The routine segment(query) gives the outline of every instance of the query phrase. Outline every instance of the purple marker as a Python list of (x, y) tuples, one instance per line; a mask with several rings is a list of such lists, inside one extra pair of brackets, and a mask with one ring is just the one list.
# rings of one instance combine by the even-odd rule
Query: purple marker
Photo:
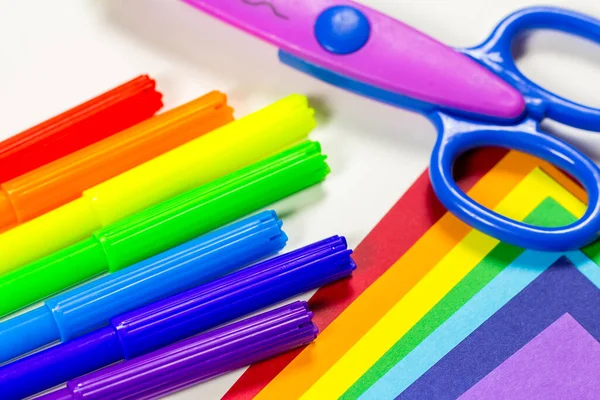
[(309, 311), (306, 302), (296, 302), (194, 337), (148, 354), (141, 357), (108, 367), (68, 382), (67, 387), (38, 398), (40, 400), (87, 400), (100, 399), (104, 400), (153, 399), (182, 390), (214, 377), (277, 355), (312, 342), (317, 337), (318, 329), (312, 321), (313, 313)]

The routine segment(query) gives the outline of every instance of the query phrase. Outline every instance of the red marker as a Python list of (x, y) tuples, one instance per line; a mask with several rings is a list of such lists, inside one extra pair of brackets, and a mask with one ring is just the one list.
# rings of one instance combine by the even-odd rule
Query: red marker
[(144, 74), (86, 102), (10, 138), (0, 143), (0, 183), (7, 181), (119, 132), (152, 116), (162, 107), (162, 94), (155, 90), (155, 81)]

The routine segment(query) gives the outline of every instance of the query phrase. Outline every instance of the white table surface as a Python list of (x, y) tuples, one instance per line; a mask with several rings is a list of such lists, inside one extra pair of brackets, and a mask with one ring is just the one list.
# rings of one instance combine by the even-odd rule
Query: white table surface
[[(319, 124), (310, 138), (321, 142), (333, 171), (324, 184), (292, 197), (272, 207), (284, 216), (284, 228), (290, 239), (287, 251), (334, 234), (346, 235), (351, 246), (356, 246), (426, 167), (436, 134), (432, 125), (421, 116), (354, 95), (328, 85), (280, 64), (273, 47), (213, 19), (175, 0), (0, 0), (0, 139), (8, 137), (140, 74), (146, 73), (158, 80), (158, 89), (164, 93), (165, 109), (169, 109), (215, 89), (225, 91), (239, 118), (293, 92), (310, 96), (319, 112)], [(364, 0), (363, 3), (396, 17), (449, 45), (461, 47), (479, 43), (504, 16), (518, 8), (536, 4), (548, 4), (568, 7), (600, 18), (600, 2), (593, 0), (502, 0)], [(589, 42), (550, 32), (539, 32), (527, 41), (526, 53), (517, 64), (523, 71), (544, 86), (577, 101), (600, 107), (600, 47)], [(219, 399), (244, 371), (239, 370), (171, 396), (172, 399)], [(600, 135), (588, 134), (553, 123), (546, 124), (600, 161)]]

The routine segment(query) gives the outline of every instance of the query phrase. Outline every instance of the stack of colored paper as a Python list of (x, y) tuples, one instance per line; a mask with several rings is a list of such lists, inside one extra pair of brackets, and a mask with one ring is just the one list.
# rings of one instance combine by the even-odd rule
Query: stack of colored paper
[[(584, 249), (563, 254), (530, 251), (503, 243), (470, 228), (443, 209), (430, 188), (428, 176), (425, 172), (356, 249), (355, 258), (359, 266), (352, 280), (342, 281), (321, 289), (310, 299), (309, 306), (318, 304), (313, 320), (321, 330), (320, 337), (313, 344), (250, 367), (227, 394), (224, 399), (405, 399), (546, 399), (550, 398), (589, 399), (598, 398), (600, 357), (600, 245), (596, 243)], [(565, 226), (585, 212), (586, 195), (581, 188), (555, 168), (523, 153), (487, 149), (473, 154), (458, 170), (460, 185), (472, 198), (502, 214), (532, 224), (546, 226)]]

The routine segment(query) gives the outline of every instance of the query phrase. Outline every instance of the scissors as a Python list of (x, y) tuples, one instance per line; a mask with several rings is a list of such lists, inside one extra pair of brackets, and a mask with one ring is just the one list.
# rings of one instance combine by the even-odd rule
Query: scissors
[[(596, 164), (574, 147), (540, 130), (540, 122), (547, 118), (578, 128), (600, 132), (600, 110), (572, 102), (542, 88), (524, 76), (517, 68), (511, 53), (511, 41), (523, 30), (545, 28), (559, 30), (600, 42), (600, 20), (565, 9), (550, 7), (533, 7), (520, 10), (503, 19), (488, 38), (477, 46), (465, 49), (453, 49), (401, 22), (353, 1), (335, 0), (182, 0), (188, 4), (272, 44), (279, 48), (279, 58), (283, 63), (326, 82), (366, 97), (424, 114), (435, 124), (439, 135), (431, 156), (429, 175), (434, 192), (447, 210), (472, 227), (501, 241), (525, 248), (543, 251), (567, 251), (581, 248), (597, 239), (600, 234), (600, 204), (599, 200), (600, 170)], [(452, 175), (453, 164), (459, 156), (469, 150), (484, 146), (496, 146), (526, 152), (552, 163), (575, 177), (587, 189), (588, 206), (584, 215), (572, 225), (550, 228), (534, 226), (510, 219), (477, 203), (458, 187)]]

